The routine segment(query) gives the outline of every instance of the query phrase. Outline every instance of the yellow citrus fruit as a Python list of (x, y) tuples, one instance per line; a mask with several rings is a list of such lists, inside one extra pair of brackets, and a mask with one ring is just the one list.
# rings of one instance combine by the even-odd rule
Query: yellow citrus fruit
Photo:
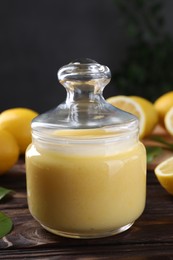
[(169, 134), (173, 135), (173, 107), (171, 107), (166, 114), (164, 119), (164, 123), (165, 127)]
[(158, 115), (152, 103), (149, 101), (141, 97), (137, 96), (126, 96), (120, 95), (118, 96), (114, 96), (107, 99), (107, 103), (108, 102), (114, 106), (126, 111), (135, 115), (139, 118), (140, 130), (139, 134), (141, 139), (149, 135), (152, 131), (158, 122)]
[(158, 112), (159, 117), (159, 121), (163, 126), (164, 124), (164, 118), (166, 114), (169, 110), (172, 106), (173, 108), (173, 91), (169, 91), (171, 92), (168, 92), (159, 97), (154, 103), (154, 106), (157, 112)]
[(38, 115), (38, 113), (30, 109), (26, 108), (13, 108), (3, 111), (0, 115), (0, 128), (6, 130), (12, 134), (15, 138), (18, 144), (20, 151), (20, 153), (24, 153), (27, 147), (31, 142), (31, 123), (32, 119)]
[(155, 168), (155, 174), (162, 187), (168, 192), (173, 195), (173, 157), (171, 157), (165, 160), (161, 163)]
[(0, 175), (4, 174), (5, 173), (17, 162), (19, 155), (19, 148), (15, 138), (13, 137), (11, 133), (10, 133), (5, 130), (0, 129)]

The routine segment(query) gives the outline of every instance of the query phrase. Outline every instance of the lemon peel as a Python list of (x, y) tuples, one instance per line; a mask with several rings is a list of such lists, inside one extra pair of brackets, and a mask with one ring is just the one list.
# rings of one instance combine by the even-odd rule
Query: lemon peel
[(20, 154), (24, 153), (27, 147), (31, 142), (31, 123), (32, 119), (38, 115), (38, 113), (30, 109), (26, 108), (13, 108), (3, 111), (0, 115), (0, 128), (6, 130), (12, 134), (15, 138), (17, 142), (20, 149)]
[(4, 130), (0, 129), (0, 175), (2, 175), (8, 171), (17, 161), (19, 156), (19, 148), (17, 143), (14, 137), (8, 132)]
[(167, 113), (173, 105), (173, 91), (170, 91), (162, 95), (154, 102), (154, 106), (159, 116), (159, 121), (161, 125), (164, 125), (164, 119)]

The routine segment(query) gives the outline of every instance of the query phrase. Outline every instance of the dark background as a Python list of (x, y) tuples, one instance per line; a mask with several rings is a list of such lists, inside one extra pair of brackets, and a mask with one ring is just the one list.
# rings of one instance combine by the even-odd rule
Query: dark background
[[(77, 58), (86, 57), (93, 59), (100, 63), (108, 66), (113, 71), (118, 69), (126, 55), (126, 50), (129, 40), (121, 20), (121, 16), (113, 0), (75, 0), (71, 1), (63, 0), (0, 0), (0, 111), (12, 107), (29, 107), (41, 113), (56, 106), (65, 99), (66, 94), (64, 88), (57, 82), (57, 71), (62, 66)], [(164, 3), (163, 13), (165, 20), (166, 31), (173, 36), (173, 1), (167, 0)], [(116, 95), (116, 85), (111, 83), (106, 88), (104, 92), (105, 97)]]

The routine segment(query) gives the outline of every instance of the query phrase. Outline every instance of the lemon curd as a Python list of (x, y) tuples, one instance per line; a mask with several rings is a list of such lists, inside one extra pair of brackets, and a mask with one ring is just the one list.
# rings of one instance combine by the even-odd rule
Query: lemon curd
[[(101, 143), (96, 145), (88, 144), (84, 149), (82, 145), (71, 146), (68, 144), (58, 147), (57, 149), (45, 148), (33, 144), (29, 146), (26, 155), (27, 188), (28, 194), (28, 201), (30, 212), (45, 228), (54, 233), (66, 236), (76, 237), (105, 236), (109, 233), (115, 234), (127, 229), (140, 216), (144, 209), (146, 192), (146, 169), (145, 150), (141, 142), (131, 145), (131, 140), (127, 139), (120, 143)], [(79, 131), (59, 131), (60, 137), (69, 135), (73, 136), (89, 136), (95, 135), (98, 137), (102, 130)]]
[(102, 95), (104, 87), (110, 82), (111, 76), (109, 68), (90, 59), (80, 59), (63, 66), (58, 72), (59, 82), (66, 88), (67, 94), (66, 100), (55, 108), (36, 117), (31, 123), (32, 135), (32, 143), (26, 151), (26, 161), (27, 193), (29, 209), (33, 217), (47, 230), (58, 235), (74, 238), (93, 238), (110, 236), (127, 230), (142, 213), (145, 207), (146, 187), (146, 152), (144, 146), (139, 140), (139, 122), (138, 117), (117, 108), (106, 102)]

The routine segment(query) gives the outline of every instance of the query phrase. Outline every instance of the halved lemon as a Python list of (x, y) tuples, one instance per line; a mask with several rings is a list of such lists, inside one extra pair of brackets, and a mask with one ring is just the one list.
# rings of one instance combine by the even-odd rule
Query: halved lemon
[(169, 134), (173, 135), (173, 105), (166, 114), (164, 120), (165, 127)]
[(158, 115), (156, 110), (151, 102), (141, 97), (137, 96), (128, 96), (121, 95), (117, 96), (114, 96), (107, 99), (107, 103), (108, 102), (114, 106), (126, 111), (135, 115), (139, 118), (140, 129), (139, 133), (140, 139), (141, 139), (147, 136), (151, 133), (158, 122)]
[(155, 174), (162, 187), (169, 193), (173, 195), (173, 157), (171, 157), (165, 160), (156, 167), (154, 171), (155, 171)]

